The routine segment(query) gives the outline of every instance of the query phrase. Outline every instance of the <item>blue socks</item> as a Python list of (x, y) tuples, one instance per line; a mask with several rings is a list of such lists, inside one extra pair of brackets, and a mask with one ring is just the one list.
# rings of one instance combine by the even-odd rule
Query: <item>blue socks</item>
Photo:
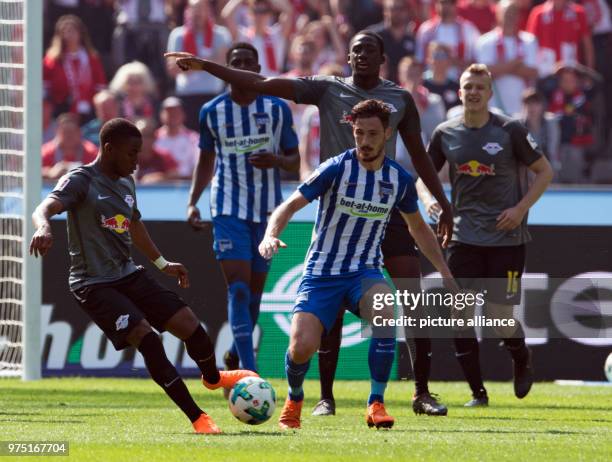
[[(258, 317), (259, 316), (262, 293), (256, 293), (250, 292), (250, 298), (249, 309), (250, 317), (253, 329), (257, 323)], [(231, 354), (235, 356), (239, 356), (237, 347), (235, 342), (233, 342), (229, 350)]]
[(249, 370), (256, 371), (256, 366), (252, 338), (253, 324), (249, 310), (250, 306), (250, 290), (248, 284), (242, 281), (237, 281), (230, 284), (228, 288), (228, 316), (233, 335), (235, 348), (237, 351), (242, 367)]
[(288, 392), (290, 401), (301, 401), (304, 399), (303, 386), (305, 376), (309, 368), (310, 360), (302, 364), (297, 364), (293, 362), (287, 350), (285, 357), (285, 369), (289, 386)]
[(371, 381), (371, 391), (368, 400), (368, 406), (375, 401), (384, 402), (384, 394), (390, 375), (394, 359), (396, 342), (394, 338), (376, 338), (372, 337), (370, 341), (368, 356), (368, 363), (370, 371)]

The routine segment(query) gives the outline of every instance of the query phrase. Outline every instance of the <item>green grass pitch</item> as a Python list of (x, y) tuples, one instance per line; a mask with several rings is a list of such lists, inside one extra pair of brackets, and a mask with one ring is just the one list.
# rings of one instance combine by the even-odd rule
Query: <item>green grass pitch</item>
[(318, 382), (307, 381), (302, 431), (294, 432), (279, 432), (276, 422), (286, 391), (285, 381), (272, 380), (279, 398), (274, 418), (260, 426), (247, 426), (236, 420), (230, 413), (220, 392), (210, 392), (203, 389), (196, 380), (189, 380), (188, 385), (198, 402), (217, 422), (225, 434), (213, 436), (194, 435), (187, 420), (152, 381), (143, 379), (47, 379), (26, 384), (16, 380), (0, 380), (0, 441), (69, 440), (71, 461), (186, 461), (195, 460), (218, 461), (352, 461), (427, 461), (502, 460), (515, 462), (527, 460), (576, 461), (612, 461), (612, 387), (562, 387), (547, 383), (537, 383), (529, 396), (521, 401), (513, 398), (511, 383), (488, 383), (491, 406), (485, 409), (466, 409), (461, 406), (468, 398), (468, 387), (462, 383), (433, 383), (431, 389), (440, 394), (449, 409), (449, 417), (414, 416), (410, 406), (411, 382), (390, 382), (386, 397), (388, 412), (396, 417), (396, 426), (389, 431), (368, 429), (364, 421), (365, 401), (368, 390), (367, 382), (351, 381), (337, 382), (335, 388), (338, 409), (335, 417), (310, 417), (310, 411), (318, 396)]

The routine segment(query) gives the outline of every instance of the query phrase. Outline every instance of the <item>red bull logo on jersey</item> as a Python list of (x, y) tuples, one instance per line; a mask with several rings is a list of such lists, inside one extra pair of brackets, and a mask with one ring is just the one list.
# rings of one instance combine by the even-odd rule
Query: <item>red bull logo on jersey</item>
[(473, 177), (486, 176), (495, 176), (495, 168), (494, 164), (489, 165), (483, 164), (476, 160), (472, 160), (462, 164), (456, 164), (456, 173), (468, 175)]
[(365, 218), (379, 220), (385, 219), (391, 210), (391, 206), (387, 204), (382, 204), (364, 200), (356, 199), (344, 196), (339, 196), (337, 203), (337, 208), (342, 212), (358, 218)]
[(129, 231), (130, 224), (130, 220), (122, 214), (118, 214), (114, 216), (107, 218), (103, 215), (101, 217), (101, 225), (103, 228), (110, 229), (114, 231), (119, 234)]

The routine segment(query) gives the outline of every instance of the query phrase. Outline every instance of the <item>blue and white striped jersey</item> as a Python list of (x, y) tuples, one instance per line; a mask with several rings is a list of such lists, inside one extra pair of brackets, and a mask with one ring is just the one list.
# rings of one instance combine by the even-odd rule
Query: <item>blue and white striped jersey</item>
[(372, 268), (381, 269), (381, 244), (391, 212), (394, 207), (405, 213), (413, 213), (418, 210), (416, 190), (412, 176), (397, 163), (386, 156), (381, 168), (376, 171), (368, 171), (358, 161), (355, 149), (351, 149), (322, 163), (311, 177), (298, 188), (308, 201), (320, 198), (315, 227), (316, 235), (308, 251), (304, 274), (312, 276), (333, 276)]
[(276, 97), (260, 95), (249, 106), (240, 106), (233, 101), (229, 93), (225, 93), (203, 105), (200, 114), (200, 149), (214, 151), (217, 157), (215, 171), (211, 187), (211, 216), (226, 215), (254, 222), (266, 222), (268, 213), (282, 202), (279, 168), (261, 169), (253, 167), (247, 160), (251, 154), (261, 152), (278, 153), (298, 146), (298, 140), (293, 125), (292, 116), (288, 104)]

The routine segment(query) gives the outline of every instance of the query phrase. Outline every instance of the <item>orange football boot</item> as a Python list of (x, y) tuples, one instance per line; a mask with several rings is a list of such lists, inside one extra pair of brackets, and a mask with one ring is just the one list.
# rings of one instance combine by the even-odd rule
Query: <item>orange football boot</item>
[(391, 428), (394, 424), (394, 418), (387, 414), (384, 404), (378, 401), (374, 401), (370, 406), (369, 404), (366, 415), (366, 420), (368, 427), (385, 428)]
[(218, 434), (223, 433), (208, 414), (204, 413), (192, 424), (196, 434)]
[(221, 388), (232, 388), (236, 382), (246, 377), (259, 377), (258, 373), (248, 370), (242, 370), (238, 370), (224, 371), (219, 371), (220, 377), (220, 381), (214, 384), (209, 383), (202, 378), (202, 382), (205, 387), (211, 390), (215, 390)]
[(279, 420), (279, 426), (282, 430), (297, 429), (301, 428), (300, 422), (301, 412), (303, 401), (294, 401), (287, 398), (283, 407)]

